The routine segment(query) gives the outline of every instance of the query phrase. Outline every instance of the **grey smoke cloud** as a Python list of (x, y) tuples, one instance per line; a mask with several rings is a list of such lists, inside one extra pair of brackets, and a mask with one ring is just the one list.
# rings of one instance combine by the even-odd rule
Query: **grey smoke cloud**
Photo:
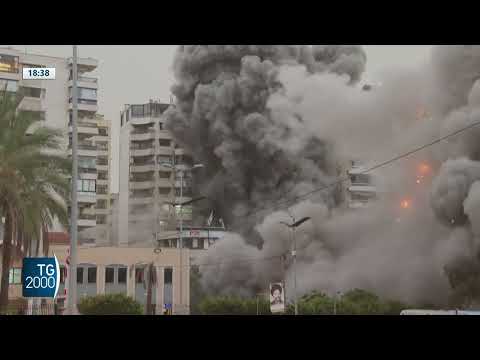
[[(200, 180), (200, 189), (239, 235), (217, 243), (205, 255), (205, 262), (217, 262), (226, 257), (257, 259), (245, 263), (226, 262), (217, 269), (204, 269), (203, 285), (210, 293), (235, 293), (250, 296), (284, 274), (291, 295), (291, 268), (277, 260), (263, 260), (289, 251), (292, 234), (278, 223), (289, 219), (286, 212), (261, 213), (248, 217), (250, 213), (261, 207), (274, 205), (277, 201), (313, 190), (329, 183), (343, 174), (340, 165), (353, 158), (382, 161), (421, 145), (475, 121), (478, 115), (478, 86), (473, 84), (480, 70), (480, 47), (438, 47), (433, 50), (431, 63), (422, 68), (384, 73), (381, 86), (366, 93), (354, 86), (360, 79), (366, 60), (363, 49), (353, 46), (187, 46), (179, 48), (174, 65), (177, 83), (172, 89), (177, 98), (177, 108), (169, 111), (167, 126), (178, 140), (193, 152), (197, 160), (207, 165), (206, 176)], [(319, 193), (291, 208), (297, 217), (311, 216), (313, 220), (297, 230), (299, 253), (298, 279), (301, 293), (314, 289), (331, 292), (359, 287), (372, 290), (382, 295), (408, 301), (446, 302), (450, 289), (443, 267), (473, 253), (472, 222), (477, 213), (477, 186), (472, 186), (480, 175), (477, 160), (480, 143), (475, 141), (476, 131), (472, 132), (421, 152), (417, 156), (378, 170), (374, 173), (387, 190), (373, 207), (365, 211), (351, 212), (344, 209), (338, 187)], [(419, 161), (427, 161), (439, 175), (431, 184), (414, 185), (415, 173)], [(405, 195), (413, 197), (413, 208), (399, 214), (398, 201)], [(432, 116), (419, 118), (418, 110), (424, 110)]]

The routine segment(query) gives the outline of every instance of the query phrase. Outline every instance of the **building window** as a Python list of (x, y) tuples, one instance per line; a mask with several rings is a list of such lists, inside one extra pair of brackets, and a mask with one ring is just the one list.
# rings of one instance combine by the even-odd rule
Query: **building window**
[(173, 269), (171, 268), (165, 268), (164, 273), (164, 284), (172, 284), (173, 276)]
[(167, 179), (170, 178), (171, 174), (170, 172), (163, 171), (159, 171), (159, 178)]
[(97, 165), (104, 165), (102, 166), (108, 165), (108, 158), (106, 157), (99, 157), (101, 156), (97, 157)]
[(167, 155), (161, 155), (157, 156), (157, 161), (159, 164), (163, 162), (165, 162), (171, 164), (172, 164), (172, 157)]
[(143, 105), (132, 105), (131, 108), (131, 116), (134, 117), (144, 117), (144, 110)]
[(82, 267), (78, 267), (77, 270), (77, 284), (83, 284), (83, 274), (84, 268)]
[(84, 179), (80, 179), (78, 180), (77, 181), (77, 191), (82, 192), (96, 193), (96, 180)]
[(376, 194), (374, 193), (365, 192), (361, 193), (357, 192), (352, 192), (351, 195), (351, 200), (358, 201), (363, 201), (367, 202), (368, 201), (376, 198)]
[(351, 182), (357, 184), (370, 184), (371, 180), (371, 176), (367, 174), (353, 174), (355, 175), (351, 175)]
[(159, 146), (168, 147), (172, 146), (171, 145), (171, 140), (165, 139), (159, 139)]
[(171, 190), (171, 188), (167, 187), (162, 187), (158, 189), (160, 195), (169, 195)]
[(135, 275), (136, 283), (138, 284), (143, 283), (144, 279), (144, 269), (142, 268), (136, 268), (135, 271)]
[[(184, 197), (188, 197), (192, 196), (192, 192), (191, 188), (186, 188), (184, 187), (182, 192), (184, 193), (182, 194)], [(176, 188), (175, 191), (177, 197), (180, 197), (181, 195), (181, 190), (180, 188)]]
[(127, 275), (127, 268), (123, 267), (119, 267), (118, 270), (118, 283), (126, 283)]
[(99, 135), (102, 136), (108, 136), (107, 131), (107, 129), (105, 128), (99, 128), (98, 131), (99, 131)]
[(111, 267), (106, 267), (105, 272), (105, 282), (108, 283), (113, 283), (114, 281), (114, 271), (115, 269)]
[(96, 164), (97, 166), (96, 159), (97, 158), (87, 157), (80, 157), (78, 161), (79, 163), (79, 168), (92, 169), (96, 169)]
[(87, 279), (88, 283), (96, 283), (97, 269), (96, 267), (89, 267), (87, 271)]
[(66, 269), (65, 266), (60, 266), (60, 283), (62, 284), (66, 283), (65, 282)]
[[(79, 104), (81, 100), (94, 101), (96, 104), (97, 96), (97, 90), (95, 89), (85, 88), (79, 87), (78, 90), (78, 94)], [(72, 90), (71, 88), (69, 89), (70, 93), (70, 98), (72, 98)]]
[(22, 270), (21, 268), (11, 268), (9, 271), (9, 284), (12, 285), (17, 285), (21, 284), (21, 280)]
[(98, 186), (97, 189), (97, 194), (101, 194), (105, 195), (108, 193), (108, 189), (107, 186)]
[(161, 122), (159, 122), (159, 130), (163, 130), (163, 123)]
[(39, 98), (43, 98), (44, 92), (41, 88), (22, 87), (21, 88), (21, 94), (25, 96), (26, 97)]
[(19, 57), (17, 56), (8, 55), (4, 54), (0, 54), (0, 72), (13, 73), (18, 73), (19, 71)]
[(97, 215), (96, 218), (96, 223), (100, 225), (102, 225), (106, 224), (106, 215)]
[(205, 245), (204, 242), (205, 244), (205, 239), (201, 238), (203, 239), (199, 239), (199, 241), (198, 248), (203, 249)]
[(2, 79), (0, 79), (0, 90), (2, 91), (6, 90), (8, 92), (17, 92), (18, 88), (18, 81)]

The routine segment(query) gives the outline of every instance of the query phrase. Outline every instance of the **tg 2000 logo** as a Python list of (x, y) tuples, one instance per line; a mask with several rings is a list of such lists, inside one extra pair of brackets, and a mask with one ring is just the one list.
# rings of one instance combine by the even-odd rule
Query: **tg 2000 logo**
[(23, 297), (51, 297), (55, 298), (58, 292), (60, 279), (60, 273), (59, 264), (57, 258), (55, 257), (28, 258), (23, 259), (22, 279), (23, 289)]

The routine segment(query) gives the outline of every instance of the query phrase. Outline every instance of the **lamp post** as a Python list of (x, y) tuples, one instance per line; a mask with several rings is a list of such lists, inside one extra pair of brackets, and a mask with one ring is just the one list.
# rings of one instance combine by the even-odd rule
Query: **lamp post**
[(295, 232), (296, 228), (302, 224), (310, 219), (310, 217), (304, 217), (297, 221), (293, 215), (289, 213), (293, 223), (279, 222), (282, 224), (292, 229), (292, 235), (293, 239), (292, 244), (293, 269), (294, 277), (294, 295), (295, 311), (295, 315), (298, 315), (298, 303), (297, 284), (296, 263), (297, 259), (296, 254), (296, 239)]
[[(182, 285), (183, 271), (183, 258), (182, 254), (183, 244), (183, 206), (188, 205), (197, 201), (204, 199), (204, 196), (184, 202), (177, 203), (175, 202), (167, 203), (175, 207), (173, 208), (179, 207), (180, 215), (179, 227), (180, 227), (179, 243), (180, 255), (180, 279), (179, 283), (180, 289), (180, 305), (183, 306), (183, 289)], [(165, 162), (163, 162), (159, 165), (171, 168), (175, 173), (175, 180), (177, 177), (177, 172), (180, 177), (180, 199), (184, 200), (183, 199), (183, 183), (184, 173), (188, 171), (192, 171), (195, 169), (202, 168), (205, 166), (202, 164), (196, 164), (189, 168), (182, 166), (180, 167), (177, 165)]]
[(67, 314), (72, 315), (75, 313), (76, 303), (76, 290), (77, 274), (76, 270), (77, 262), (77, 224), (78, 204), (77, 193), (78, 171), (78, 156), (77, 152), (78, 142), (78, 131), (77, 127), (78, 107), (77, 80), (78, 76), (77, 63), (77, 46), (73, 44), (72, 78), (73, 83), (72, 90), (72, 160), (71, 203), (70, 256), (69, 272), (68, 276), (69, 280), (67, 298)]

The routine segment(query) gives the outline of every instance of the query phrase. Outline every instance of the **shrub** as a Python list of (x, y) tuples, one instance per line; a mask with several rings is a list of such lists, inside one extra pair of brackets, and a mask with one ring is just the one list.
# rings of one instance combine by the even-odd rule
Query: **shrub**
[(139, 315), (143, 314), (143, 308), (141, 304), (134, 300), (134, 299), (123, 294), (108, 294), (106, 295), (99, 295), (91, 297), (86, 297), (82, 299), (78, 305), (79, 312), (83, 315)]

